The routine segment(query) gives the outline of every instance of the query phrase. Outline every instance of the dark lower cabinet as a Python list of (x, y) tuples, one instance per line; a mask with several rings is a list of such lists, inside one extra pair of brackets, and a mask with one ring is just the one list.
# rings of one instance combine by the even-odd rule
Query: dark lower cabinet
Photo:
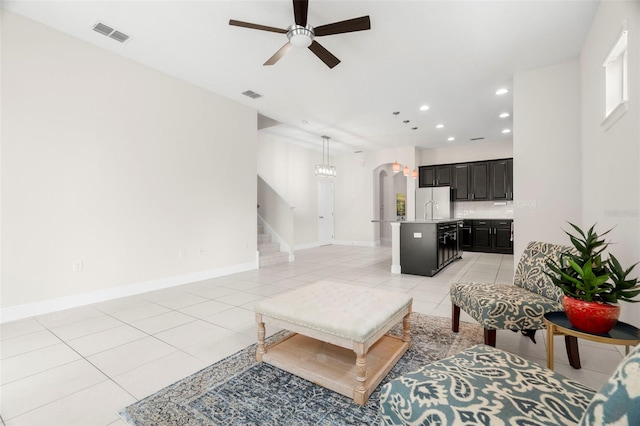
[(471, 221), (464, 221), (464, 222), (460, 230), (460, 235), (461, 243), (460, 245), (463, 250), (471, 250), (473, 246), (473, 238), (472, 231), (473, 227), (472, 226)]
[(513, 242), (511, 236), (511, 230), (512, 220), (465, 220), (463, 226), (463, 243), (464, 241), (464, 229), (469, 229), (470, 239), (469, 244), (463, 244), (463, 249), (468, 251), (501, 253), (506, 254), (513, 254)]

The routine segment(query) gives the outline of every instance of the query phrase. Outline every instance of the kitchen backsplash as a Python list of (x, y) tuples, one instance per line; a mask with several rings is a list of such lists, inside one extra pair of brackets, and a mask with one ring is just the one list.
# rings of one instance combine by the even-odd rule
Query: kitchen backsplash
[(465, 219), (513, 219), (513, 201), (459, 201), (453, 203), (454, 211), (454, 218)]

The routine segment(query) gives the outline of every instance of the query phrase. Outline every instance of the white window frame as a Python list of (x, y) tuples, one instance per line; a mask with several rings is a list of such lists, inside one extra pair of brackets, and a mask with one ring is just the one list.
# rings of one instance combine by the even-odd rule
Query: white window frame
[(626, 20), (623, 23), (622, 28), (608, 52), (604, 60), (602, 65), (605, 69), (605, 118), (601, 125), (606, 131), (628, 111), (628, 42), (628, 24)]

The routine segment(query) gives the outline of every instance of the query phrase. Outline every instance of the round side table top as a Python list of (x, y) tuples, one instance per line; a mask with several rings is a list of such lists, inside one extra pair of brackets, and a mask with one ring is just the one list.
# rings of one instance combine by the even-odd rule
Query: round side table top
[(544, 314), (544, 318), (556, 326), (571, 332), (571, 334), (579, 337), (582, 336), (588, 337), (592, 336), (601, 338), (602, 340), (609, 339), (624, 341), (636, 342), (640, 341), (640, 330), (634, 326), (620, 321), (607, 333), (603, 334), (596, 334), (576, 329), (567, 318), (565, 312), (553, 312)]

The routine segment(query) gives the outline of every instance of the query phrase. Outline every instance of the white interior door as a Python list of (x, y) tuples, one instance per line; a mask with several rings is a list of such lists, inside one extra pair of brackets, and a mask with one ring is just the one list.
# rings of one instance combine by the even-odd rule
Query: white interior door
[(318, 239), (320, 245), (329, 245), (333, 243), (334, 220), (333, 189), (333, 182), (326, 180), (321, 180), (318, 184), (319, 193), (318, 218)]

